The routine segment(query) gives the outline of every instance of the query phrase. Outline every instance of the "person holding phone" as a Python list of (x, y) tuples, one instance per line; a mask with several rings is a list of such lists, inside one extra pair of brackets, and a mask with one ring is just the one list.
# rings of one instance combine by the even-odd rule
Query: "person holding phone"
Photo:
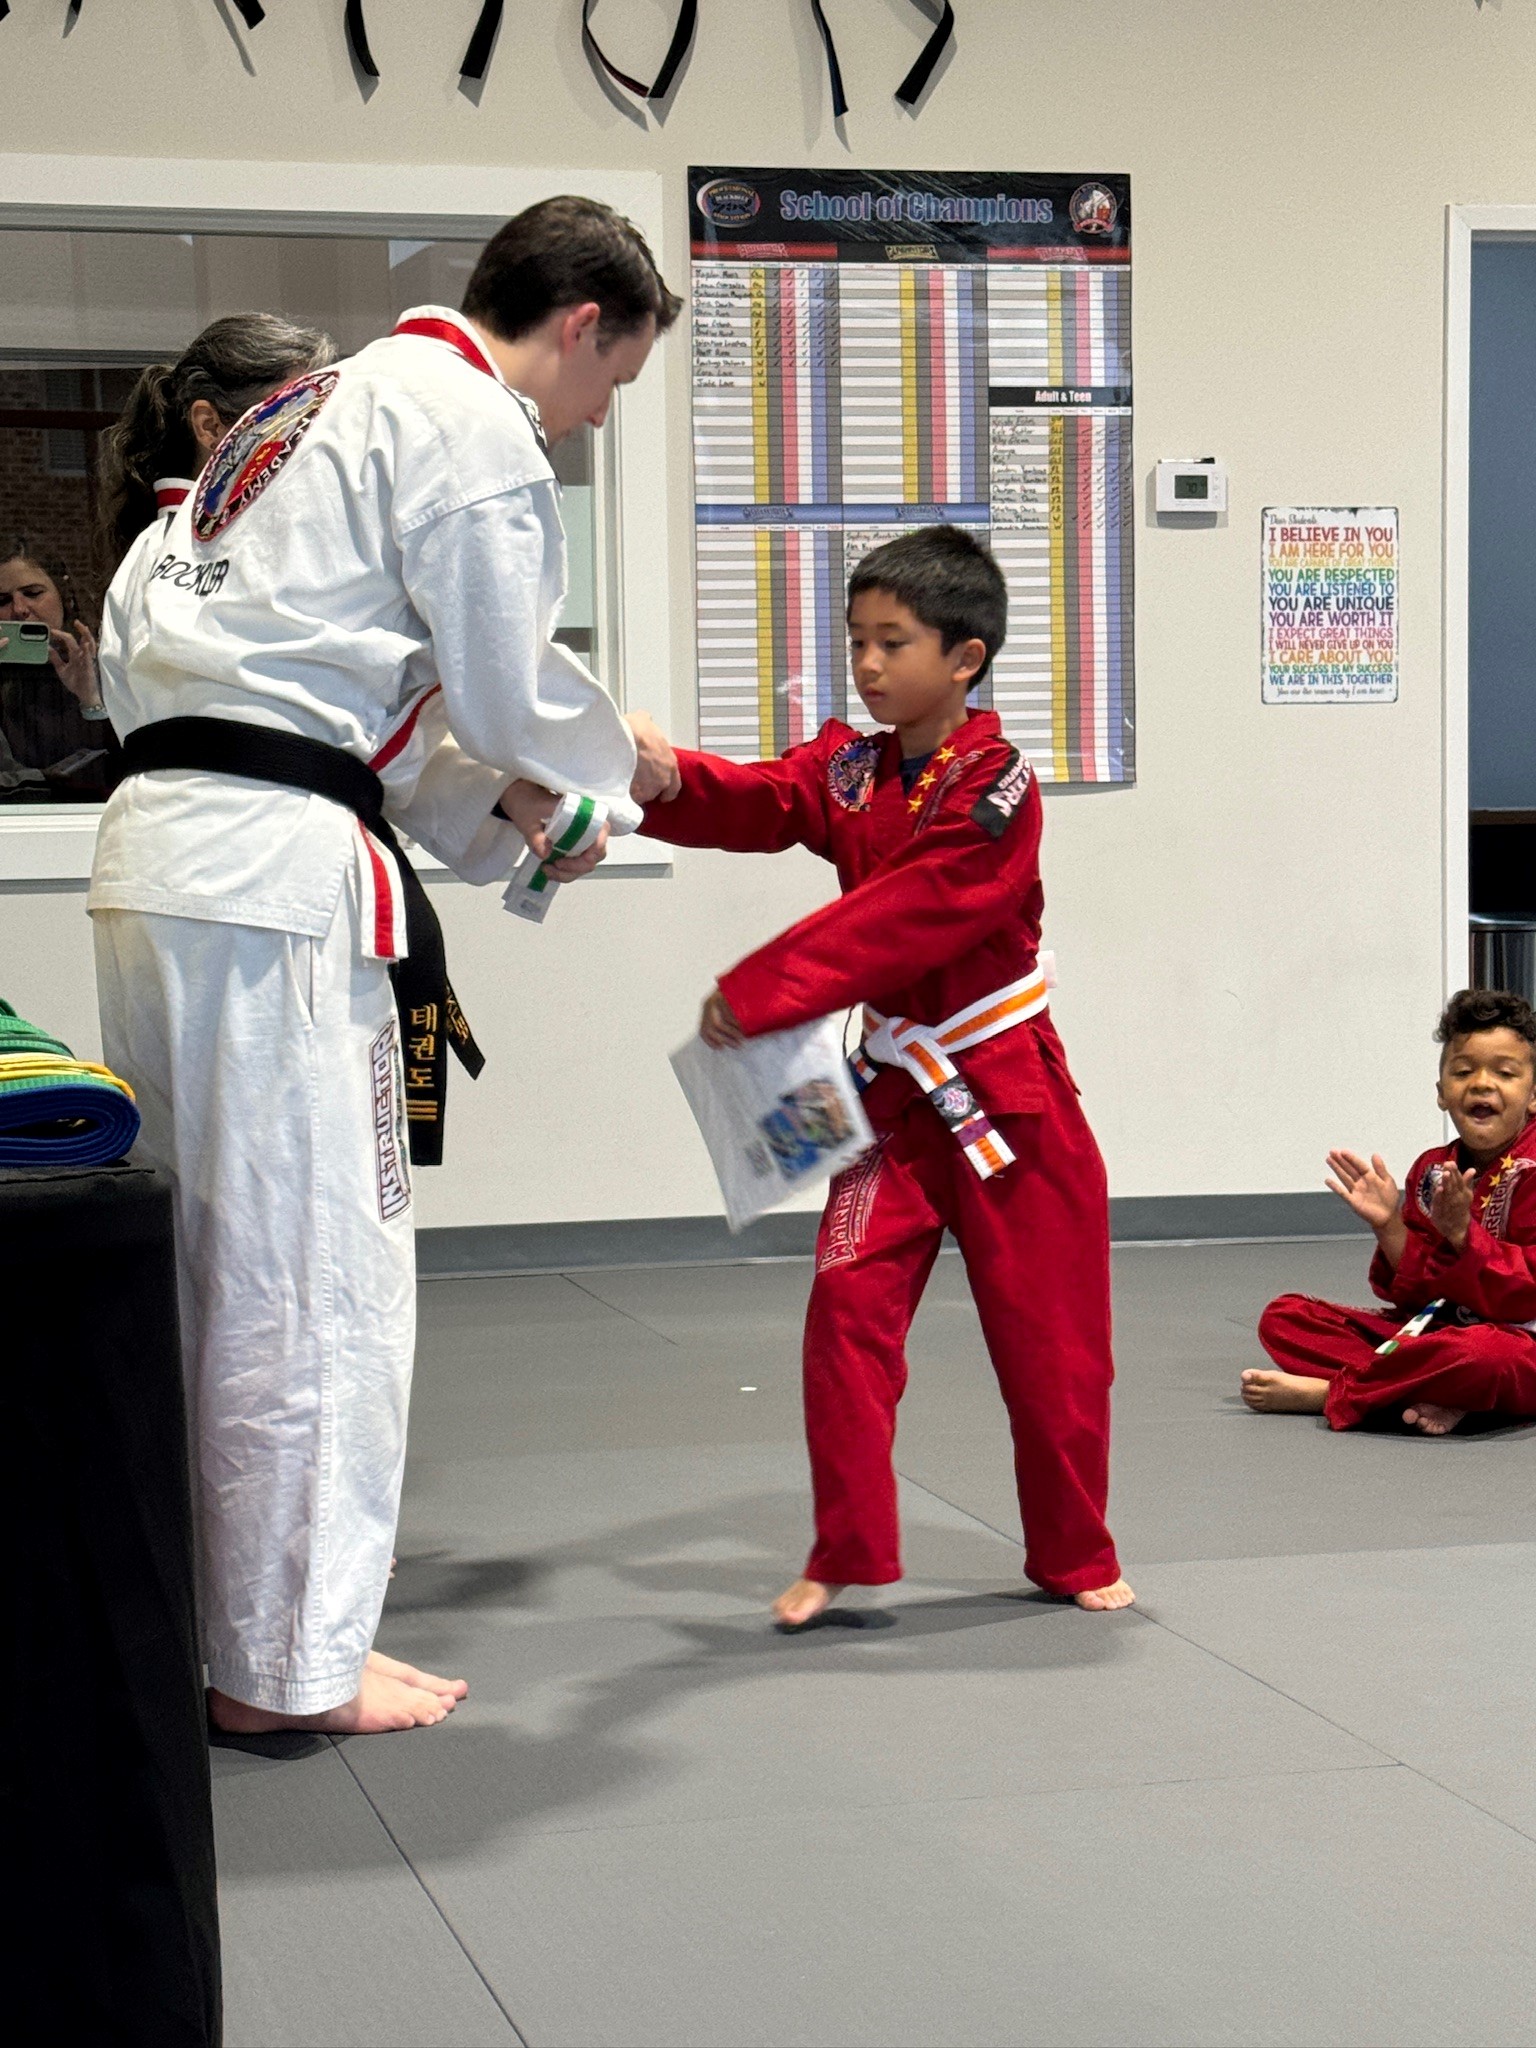
[(44, 627), (47, 634), (46, 654), (40, 659), (41, 642), (10, 635), (0, 653), (0, 735), (15, 766), (36, 772), (47, 787), (46, 793), (62, 800), (101, 801), (114, 781), (111, 764), (115, 749), (100, 691), (95, 636), (80, 614), (81, 609), (67, 564), (49, 549), (17, 535), (0, 563), (0, 621)]

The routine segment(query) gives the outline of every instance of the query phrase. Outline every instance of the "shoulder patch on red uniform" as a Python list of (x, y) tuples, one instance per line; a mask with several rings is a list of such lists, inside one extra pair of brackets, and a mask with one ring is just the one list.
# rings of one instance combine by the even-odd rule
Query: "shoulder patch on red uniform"
[(982, 794), (972, 809), (970, 816), (992, 838), (999, 839), (1023, 802), (1032, 780), (1032, 769), (1023, 754), (1011, 749), (1009, 759), (1001, 774)]
[(214, 540), (253, 502), (280, 471), (311, 426), (333, 390), (340, 373), (338, 368), (327, 368), (295, 378), (252, 408), (237, 422), (214, 453), (198, 482), (192, 516), (193, 531), (203, 542)]
[(882, 746), (880, 741), (863, 735), (844, 742), (829, 758), (827, 770), (828, 789), (833, 799), (842, 809), (853, 812), (866, 811), (869, 807)]

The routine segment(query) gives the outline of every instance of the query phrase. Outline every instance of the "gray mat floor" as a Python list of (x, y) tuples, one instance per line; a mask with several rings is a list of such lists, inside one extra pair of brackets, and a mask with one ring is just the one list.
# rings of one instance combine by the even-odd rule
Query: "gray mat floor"
[(1536, 1600), (1536, 1431), (1519, 1428), (1436, 1441), (1247, 1414), (1234, 1393), (1259, 1307), (1285, 1287), (1363, 1299), (1360, 1242), (1131, 1248), (1116, 1253), (1118, 1357), (1113, 1520), (1139, 1607), (1092, 1618), (1024, 1588), (1005, 1426), (957, 1258), (942, 1259), (916, 1329), (899, 1445), (909, 1579), (854, 1603), (847, 1622), (786, 1639), (766, 1627), (764, 1605), (799, 1565), (808, 1532), (796, 1375), (806, 1265), (619, 1271), (426, 1286), (401, 1552), (380, 1646), (472, 1681), (472, 1699), (439, 1730), (215, 1755), (230, 2048), (399, 2048), (905, 2044), (1536, 2044)]

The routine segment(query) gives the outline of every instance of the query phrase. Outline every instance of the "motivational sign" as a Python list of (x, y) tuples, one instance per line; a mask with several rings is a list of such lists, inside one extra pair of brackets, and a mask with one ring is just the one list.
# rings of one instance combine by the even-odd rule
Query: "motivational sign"
[(1398, 696), (1398, 516), (1396, 508), (1265, 508), (1263, 515), (1263, 609), (1262, 698), (1265, 703), (1328, 702), (1393, 702)]

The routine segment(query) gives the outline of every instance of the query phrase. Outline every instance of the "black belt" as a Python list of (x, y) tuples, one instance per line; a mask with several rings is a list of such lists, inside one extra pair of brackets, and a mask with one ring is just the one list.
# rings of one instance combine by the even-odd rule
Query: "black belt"
[(403, 887), (409, 952), (390, 966), (403, 1040), (406, 1109), (412, 1163), (421, 1165), (441, 1164), (449, 1046), (472, 1079), (480, 1074), (485, 1063), (448, 980), (442, 929), (426, 890), (385, 817), (381, 779), (366, 763), (327, 743), (267, 727), (214, 718), (177, 717), (136, 729), (123, 742), (122, 761), (127, 774), (167, 769), (198, 770), (272, 783), (317, 794), (347, 807), (395, 857)]

